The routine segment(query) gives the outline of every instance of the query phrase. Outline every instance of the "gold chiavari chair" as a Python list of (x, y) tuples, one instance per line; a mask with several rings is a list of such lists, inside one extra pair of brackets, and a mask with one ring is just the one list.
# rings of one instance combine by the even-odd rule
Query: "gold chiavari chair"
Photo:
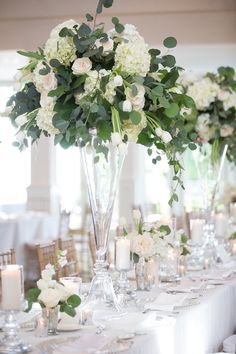
[(10, 249), (9, 251), (0, 252), (0, 264), (1, 266), (4, 265), (16, 264), (15, 250), (14, 249)]
[(39, 266), (40, 273), (41, 272), (45, 269), (46, 265), (50, 263), (51, 264), (55, 266), (56, 274), (56, 279), (59, 279), (61, 275), (61, 271), (59, 266), (58, 263), (58, 242), (56, 241), (52, 241), (52, 242), (45, 244), (36, 244), (36, 247), (35, 245)]
[(61, 272), (65, 277), (69, 277), (78, 276), (79, 274), (78, 262), (77, 257), (75, 243), (73, 237), (69, 237), (64, 239), (59, 238), (58, 241), (58, 246), (61, 251), (62, 251), (66, 250), (67, 252), (66, 256), (67, 260), (67, 263), (63, 268)]

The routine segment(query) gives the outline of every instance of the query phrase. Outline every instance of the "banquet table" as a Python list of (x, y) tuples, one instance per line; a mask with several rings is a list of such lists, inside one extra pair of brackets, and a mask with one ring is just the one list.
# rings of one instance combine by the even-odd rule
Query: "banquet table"
[[(194, 293), (199, 295), (199, 301), (192, 305), (180, 307), (177, 312), (168, 316), (153, 311), (152, 314), (156, 316), (155, 325), (142, 330), (136, 331), (130, 348), (123, 353), (129, 354), (210, 354), (220, 351), (223, 340), (235, 332), (236, 324), (236, 278), (234, 273), (230, 278), (219, 281), (212, 282), (212, 286), (208, 289), (198, 291)], [(49, 351), (42, 350), (42, 344), (53, 339), (51, 337), (37, 338), (33, 332), (26, 332), (22, 330), (23, 339), (32, 344), (34, 354), (50, 354), (75, 353), (79, 354), (90, 353), (89, 348), (80, 348), (79, 344), (85, 335), (91, 336), (91, 343), (101, 336), (119, 336), (126, 333), (130, 333), (132, 329), (127, 327), (127, 321), (129, 318), (129, 309), (127, 309), (127, 317), (120, 321), (120, 328), (109, 327), (108, 324), (102, 333), (96, 335), (96, 327), (82, 327), (76, 332), (61, 332), (58, 336), (54, 337), (54, 341), (66, 339), (62, 346), (54, 350)], [(138, 298), (150, 298), (157, 295), (160, 291), (160, 288), (147, 292), (138, 292)], [(78, 348), (75, 348), (69, 344), (72, 337), (74, 338), (78, 335)], [(136, 313), (142, 313), (136, 308)]]

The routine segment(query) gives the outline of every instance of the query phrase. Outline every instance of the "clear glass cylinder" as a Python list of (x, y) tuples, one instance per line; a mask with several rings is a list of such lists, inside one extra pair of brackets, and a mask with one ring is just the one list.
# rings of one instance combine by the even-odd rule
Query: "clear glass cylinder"
[(48, 335), (56, 335), (57, 333), (58, 320), (59, 308), (57, 305), (56, 307), (52, 308), (43, 308), (42, 311), (43, 318), (47, 321), (47, 331)]

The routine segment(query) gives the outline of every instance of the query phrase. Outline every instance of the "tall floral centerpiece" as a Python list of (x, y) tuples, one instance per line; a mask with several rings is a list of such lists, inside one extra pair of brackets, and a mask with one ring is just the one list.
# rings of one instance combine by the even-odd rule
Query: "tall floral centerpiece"
[(225, 157), (232, 163), (236, 164), (236, 80), (234, 68), (229, 67), (219, 67), (216, 73), (207, 73), (198, 77), (193, 78), (189, 78), (182, 80), (183, 91), (194, 99), (196, 105), (195, 109), (185, 111), (185, 126), (189, 136), (198, 143), (200, 154), (195, 155), (196, 164), (203, 188), (204, 204), (206, 208), (206, 217), (207, 221), (206, 226), (208, 238), (214, 238), (213, 233), (213, 218), (211, 222), (211, 217), (214, 211), (216, 195), (220, 185)]
[(80, 24), (71, 19), (57, 26), (51, 31), (50, 36), (43, 47), (34, 52), (26, 51), (19, 51), (20, 54), (28, 58), (28, 64), (19, 70), (17, 77), (19, 89), (10, 99), (7, 105), (11, 108), (10, 117), (17, 130), (17, 138), (15, 144), (21, 149), (28, 144), (30, 138), (33, 144), (43, 135), (54, 138), (55, 143), (67, 148), (74, 145), (81, 148), (83, 167), (87, 177), (90, 203), (92, 211), (96, 245), (95, 277), (92, 282), (90, 301), (98, 301), (117, 305), (111, 280), (107, 272), (106, 253), (111, 218), (117, 185), (128, 142), (143, 144), (155, 165), (163, 155), (167, 156), (169, 163), (173, 168), (175, 185), (170, 203), (178, 199), (175, 189), (181, 181), (179, 174), (182, 168), (176, 154), (184, 151), (187, 146), (194, 148), (184, 129), (184, 118), (181, 113), (183, 108), (191, 108), (194, 104), (190, 97), (176, 91), (175, 86), (181, 69), (177, 67), (174, 56), (170, 54), (170, 49), (175, 47), (177, 42), (173, 37), (166, 38), (163, 43), (167, 49), (162, 56), (160, 50), (149, 48), (135, 26), (129, 24), (123, 25), (116, 16), (111, 19), (114, 28), (106, 31), (103, 23), (97, 23), (97, 17), (104, 9), (112, 6), (113, 0), (99, 0), (94, 17), (91, 13), (86, 15), (87, 22)]
[(213, 163), (217, 161), (225, 146), (227, 145), (227, 152), (226, 154), (229, 161), (236, 163), (236, 105), (236, 81), (235, 70), (230, 67), (219, 67), (216, 73), (207, 73), (204, 75), (192, 79), (190, 78), (182, 81), (183, 89), (186, 94), (191, 96), (194, 100), (196, 105), (196, 109), (189, 110), (184, 113), (186, 118), (186, 123), (185, 127), (192, 139), (201, 144), (209, 143), (212, 148), (212, 154), (211, 155)]

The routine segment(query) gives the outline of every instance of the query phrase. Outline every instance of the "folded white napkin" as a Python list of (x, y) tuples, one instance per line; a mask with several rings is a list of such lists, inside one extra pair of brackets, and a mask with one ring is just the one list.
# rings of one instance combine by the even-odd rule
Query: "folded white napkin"
[(180, 306), (183, 305), (184, 301), (189, 298), (189, 294), (184, 293), (178, 294), (173, 294), (161, 293), (156, 299), (156, 300), (151, 303), (145, 305), (145, 309), (154, 309), (166, 311), (172, 311), (174, 310), (176, 306)]
[(53, 350), (53, 354), (66, 354), (70, 353), (77, 354), (84, 354), (93, 353), (96, 351), (100, 350), (117, 338), (113, 335), (99, 335), (99, 336), (95, 334), (83, 334), (78, 340), (70, 342), (63, 344), (58, 344), (58, 347)]
[(200, 281), (193, 281), (189, 279), (185, 278), (181, 280), (181, 283), (175, 286), (168, 287), (168, 290), (174, 291), (178, 292), (189, 293), (193, 290), (197, 290), (200, 289), (205, 286), (205, 284), (199, 280)]
[(223, 341), (223, 348), (224, 352), (230, 352), (235, 353), (236, 351), (236, 335), (233, 335), (227, 338)]

